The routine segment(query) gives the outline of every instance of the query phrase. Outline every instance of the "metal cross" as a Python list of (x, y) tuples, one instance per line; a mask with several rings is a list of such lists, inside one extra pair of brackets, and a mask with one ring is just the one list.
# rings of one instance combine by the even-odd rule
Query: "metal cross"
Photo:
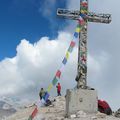
[[(80, 15), (85, 15), (81, 17), (85, 18), (84, 19), (85, 23), (79, 35), (78, 54), (78, 64), (76, 80), (77, 82), (77, 88), (87, 89), (87, 26), (88, 22), (107, 23), (105, 24), (107, 24), (111, 22), (111, 15), (109, 14), (98, 14), (91, 12), (88, 11), (88, 0), (80, 0), (80, 10), (72, 10), (62, 9), (58, 8), (57, 13), (58, 16), (74, 20), (79, 20)], [(83, 5), (83, 1), (86, 1), (87, 4), (85, 5)]]

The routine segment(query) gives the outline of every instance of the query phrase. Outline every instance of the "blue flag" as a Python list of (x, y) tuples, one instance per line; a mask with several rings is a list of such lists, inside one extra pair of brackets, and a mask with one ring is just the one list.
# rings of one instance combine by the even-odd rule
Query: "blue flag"
[(78, 33), (76, 31), (74, 34), (75, 39), (76, 38), (78, 38)]
[(67, 60), (65, 56), (62, 62), (64, 65), (67, 63)]

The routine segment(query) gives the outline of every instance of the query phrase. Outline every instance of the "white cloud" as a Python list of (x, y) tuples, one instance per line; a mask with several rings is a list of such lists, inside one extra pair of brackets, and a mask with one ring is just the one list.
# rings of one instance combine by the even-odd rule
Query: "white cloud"
[(55, 7), (56, 0), (44, 0), (41, 5), (39, 9), (39, 12), (46, 18), (51, 22), (53, 21), (51, 17), (53, 16), (53, 11)]
[(54, 8), (56, 1), (57, 0), (45, 0), (42, 5), (40, 9), (39, 8), (40, 11), (45, 17), (53, 15), (52, 14), (52, 9)]
[(42, 3), (39, 8), (38, 10), (41, 15), (49, 22), (49, 26), (53, 32), (55, 30), (57, 25), (56, 20), (56, 9), (55, 8), (56, 4), (56, 0), (44, 0), (40, 3)]
[(58, 39), (57, 37), (56, 40), (49, 40), (49, 38), (47, 37), (43, 37), (36, 43), (32, 44), (30, 43), (26, 40), (21, 40), (21, 42), (17, 47), (17, 53), (15, 57), (13, 58), (7, 58), (0, 62), (0, 73), (1, 77), (0, 86), (1, 88), (0, 95), (11, 94), (15, 94), (21, 92), (22, 92), (28, 89), (32, 89), (33, 90), (34, 88), (41, 89), (39, 88), (43, 86), (47, 87), (47, 86), (51, 81), (56, 70), (60, 63), (63, 58), (60, 56), (64, 56), (64, 53), (68, 44), (68, 42), (70, 39), (70, 34), (63, 33), (59, 33)]
[[(39, 88), (43, 87), (47, 88), (48, 85), (52, 80), (55, 74), (56, 70), (60, 68), (62, 60), (69, 45), (70, 41), (72, 37), (69, 33), (61, 32), (60, 31), (57, 39), (53, 40), (49, 40), (49, 38), (47, 37), (43, 37), (37, 42), (33, 44), (24, 39), (20, 41), (22, 42), (17, 46), (17, 53), (15, 57), (13, 58), (7, 58), (0, 62), (0, 74), (1, 78), (0, 85), (1, 90), (0, 91), (0, 95), (8, 95), (12, 96), (15, 95), (19, 96), (23, 95), (31, 97), (31, 95), (38, 96)], [(73, 88), (76, 84), (75, 79), (77, 67), (77, 47), (76, 47), (71, 55), (71, 56), (65, 68), (61, 77), (61, 82), (63, 90), (64, 91), (68, 88)], [(90, 56), (89, 55), (89, 60), (88, 64), (90, 71), (90, 78), (94, 76), (93, 75), (97, 77), (100, 73), (102, 67), (99, 62), (95, 59)], [(56, 88), (53, 88), (54, 92)], [(94, 65), (95, 67), (92, 66)], [(69, 81), (69, 86), (68, 84)]]

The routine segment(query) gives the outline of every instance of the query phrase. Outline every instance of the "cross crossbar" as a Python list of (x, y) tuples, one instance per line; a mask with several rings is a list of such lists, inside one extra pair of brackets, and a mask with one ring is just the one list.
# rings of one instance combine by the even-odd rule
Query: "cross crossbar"
[[(87, 16), (86, 14), (86, 20), (87, 18), (89, 22), (105, 23), (110, 23), (111, 21), (111, 14), (101, 14), (103, 13), (97, 14), (93, 12), (88, 12)], [(72, 10), (62, 9), (58, 8), (57, 11), (57, 15), (61, 17), (68, 18), (74, 20), (78, 20), (80, 15), (80, 11), (76, 10)]]

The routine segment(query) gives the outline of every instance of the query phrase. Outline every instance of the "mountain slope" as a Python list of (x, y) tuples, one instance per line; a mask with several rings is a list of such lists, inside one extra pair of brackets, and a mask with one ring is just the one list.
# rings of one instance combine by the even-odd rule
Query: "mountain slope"
[(6, 117), (11, 115), (15, 113), (16, 111), (16, 110), (13, 106), (9, 104), (4, 101), (0, 101), (0, 118), (3, 118), (5, 115)]
[[(108, 116), (102, 113), (90, 114), (85, 113), (82, 111), (77, 111), (79, 112), (73, 115), (71, 115), (71, 118), (65, 118), (65, 98), (63, 97), (56, 97), (55, 99), (57, 100), (54, 102), (53, 103), (51, 106), (45, 107), (38, 107), (38, 112), (36, 116), (33, 120), (120, 120), (120, 119), (113, 116)], [(27, 120), (29, 116), (30, 116), (32, 112), (35, 108), (37, 106), (33, 106), (26, 108), (22, 109), (18, 112), (17, 112), (13, 115), (7, 118), (7, 120)]]

